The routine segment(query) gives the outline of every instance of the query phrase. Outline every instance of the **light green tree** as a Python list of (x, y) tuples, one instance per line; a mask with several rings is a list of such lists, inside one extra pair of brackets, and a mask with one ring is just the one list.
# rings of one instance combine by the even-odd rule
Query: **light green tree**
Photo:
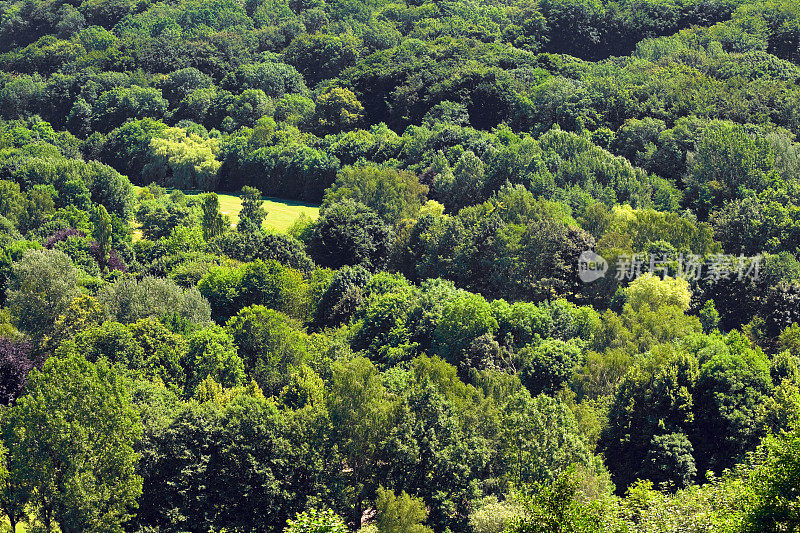
[(655, 310), (664, 306), (674, 306), (686, 311), (689, 307), (691, 300), (691, 293), (688, 286), (688, 281), (684, 279), (675, 279), (668, 277), (661, 279), (648, 272), (634, 280), (625, 290), (627, 302), (636, 312), (646, 305)]
[(578, 425), (572, 413), (566, 405), (551, 397), (544, 395), (532, 397), (523, 389), (511, 396), (502, 411), (501, 453), (506, 463), (510, 479), (518, 486), (529, 485), (535, 483), (551, 483), (571, 464), (580, 464), (590, 468), (594, 463), (594, 459), (580, 432)]
[(428, 515), (423, 499), (410, 496), (404, 491), (397, 497), (394, 492), (379, 486), (377, 493), (376, 507), (377, 511), (377, 525), (378, 533), (433, 533), (432, 529), (421, 524)]
[(361, 357), (350, 360), (337, 361), (332, 368), (333, 374), (330, 391), (326, 399), (332, 425), (334, 438), (338, 445), (341, 462), (345, 471), (343, 482), (351, 511), (348, 517), (351, 522), (359, 521), (370, 494), (370, 488), (374, 489), (374, 478), (381, 462), (385, 457), (383, 447), (392, 427), (397, 403), (390, 397), (383, 384), (380, 373), (368, 359)]
[(451, 364), (458, 366), (473, 340), (486, 334), (493, 335), (498, 328), (498, 322), (494, 317), (489, 303), (480, 295), (464, 292), (446, 303), (443, 310), (442, 315), (433, 333), (434, 343), (438, 355)]
[(289, 519), (283, 533), (347, 533), (348, 529), (343, 520), (330, 509), (320, 510), (313, 509), (298, 514), (294, 520)]
[(61, 251), (53, 250), (36, 250), (27, 252), (20, 261), (13, 265), (7, 292), (7, 304), (17, 328), (31, 336), (37, 342), (51, 331), (57, 319), (66, 311), (70, 304), (80, 293), (80, 276), (71, 259)]
[(323, 131), (334, 131), (338, 129), (351, 128), (357, 124), (362, 118), (364, 109), (354, 93), (348, 89), (339, 87), (330, 87), (319, 95), (316, 100), (316, 119), (319, 126)]
[(412, 218), (417, 216), (428, 191), (427, 186), (421, 185), (415, 175), (409, 172), (388, 168), (348, 167), (340, 170), (336, 182), (326, 191), (323, 208), (348, 198), (362, 203), (380, 215), (386, 222), (394, 224), (402, 218)]
[(310, 340), (298, 322), (279, 312), (260, 305), (252, 305), (241, 310), (227, 322), (226, 327), (239, 349), (239, 355), (243, 361), (248, 374), (268, 395), (277, 394), (286, 386), (293, 371), (309, 360), (311, 348)]

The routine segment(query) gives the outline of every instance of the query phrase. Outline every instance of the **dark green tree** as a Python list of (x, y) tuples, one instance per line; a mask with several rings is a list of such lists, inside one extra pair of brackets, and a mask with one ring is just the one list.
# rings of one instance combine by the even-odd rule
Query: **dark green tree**
[(244, 186), (241, 191), (240, 197), (242, 204), (242, 208), (239, 214), (239, 220), (237, 224), (237, 230), (241, 232), (253, 232), (261, 229), (263, 221), (266, 217), (268, 213), (262, 208), (263, 202), (260, 191), (254, 187)]
[(375, 213), (363, 204), (349, 199), (345, 199), (329, 206), (324, 209), (314, 227), (309, 248), (313, 259), (322, 266), (337, 268), (347, 265), (361, 265), (370, 270), (378, 270), (386, 264), (393, 230)]
[(220, 211), (219, 199), (216, 193), (207, 193), (203, 198), (201, 203), (202, 213), (202, 218), (201, 223), (203, 231), (203, 235), (206, 241), (210, 240), (223, 234), (226, 228), (226, 218)]
[(609, 424), (601, 436), (600, 450), (604, 452), (614, 483), (621, 489), (647, 473), (660, 469), (663, 465), (653, 464), (653, 460), (666, 460), (674, 465), (674, 459), (663, 454), (660, 448), (650, 449), (653, 444), (659, 445), (659, 441), (653, 439), (657, 435), (676, 433), (688, 434), (694, 427), (694, 417), (695, 407), (694, 394), (699, 372), (697, 359), (691, 354), (683, 353), (670, 348), (661, 348), (652, 352), (632, 366), (617, 388), (614, 399), (609, 411)]

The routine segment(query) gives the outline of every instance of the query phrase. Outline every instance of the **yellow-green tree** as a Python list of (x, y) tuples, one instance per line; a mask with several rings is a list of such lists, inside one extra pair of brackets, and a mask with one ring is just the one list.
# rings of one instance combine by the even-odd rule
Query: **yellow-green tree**
[(647, 306), (654, 310), (664, 306), (674, 306), (686, 311), (689, 307), (691, 299), (691, 293), (688, 287), (688, 281), (684, 279), (675, 279), (668, 277), (661, 279), (649, 273), (639, 277), (631, 283), (625, 291), (627, 302), (635, 311), (639, 311), (642, 307)]
[(348, 89), (339, 87), (330, 87), (318, 96), (316, 102), (316, 117), (318, 125), (323, 131), (330, 131), (347, 128), (351, 128), (358, 124), (363, 115), (364, 109), (354, 93)]
[(422, 499), (411, 496), (404, 491), (398, 496), (391, 490), (378, 487), (376, 505), (377, 511), (377, 528), (379, 533), (432, 533), (432, 529), (421, 524), (428, 517), (425, 503)]
[(219, 152), (219, 141), (214, 138), (203, 138), (196, 134), (188, 132), (181, 128), (168, 128), (161, 134), (150, 141), (149, 150), (150, 161), (144, 168), (142, 172), (146, 180), (183, 189), (193, 189), (198, 188), (208, 191), (215, 189), (217, 182), (217, 173), (222, 163), (215, 158)]

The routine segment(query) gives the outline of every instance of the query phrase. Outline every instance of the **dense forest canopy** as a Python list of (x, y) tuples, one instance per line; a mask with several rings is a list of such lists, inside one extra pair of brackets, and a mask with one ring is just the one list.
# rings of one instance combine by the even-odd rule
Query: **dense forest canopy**
[[(788, 532), (800, 529), (800, 4), (792, 0), (0, 0), (0, 514), (13, 532), (515, 533)], [(269, 226), (263, 197), (319, 204), (318, 218), (301, 215), (285, 231)], [(233, 224), (227, 204), (241, 205)]]

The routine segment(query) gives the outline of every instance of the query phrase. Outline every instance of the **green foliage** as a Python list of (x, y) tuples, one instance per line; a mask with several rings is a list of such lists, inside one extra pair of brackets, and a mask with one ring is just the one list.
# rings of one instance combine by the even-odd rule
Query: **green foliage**
[(433, 333), (433, 339), (437, 350), (437, 354), (450, 363), (458, 366), (473, 340), (485, 334), (492, 334), (498, 329), (498, 324), (492, 313), (490, 305), (480, 295), (470, 294), (463, 294), (445, 303), (441, 318), (438, 322)]
[(584, 222), (587, 227), (595, 226), (594, 230), (600, 237), (598, 244), (602, 249), (627, 249), (635, 251), (649, 251), (650, 246), (660, 243), (667, 243), (676, 250), (690, 250), (697, 254), (706, 254), (720, 250), (718, 244), (714, 242), (712, 229), (707, 223), (698, 223), (690, 217), (671, 212), (660, 212), (652, 209), (636, 210), (615, 205), (609, 212), (602, 213), (606, 209), (596, 203), (591, 211), (587, 210)]
[(413, 318), (409, 316), (417, 303), (415, 298), (411, 291), (402, 291), (373, 296), (362, 313), (360, 320), (355, 324), (352, 345), (356, 348), (366, 348), (373, 359), (385, 364), (392, 365), (412, 357), (418, 345), (412, 342), (413, 326)]
[(307, 274), (313, 270), (314, 264), (308, 255), (303, 244), (293, 237), (288, 235), (268, 233), (261, 231), (238, 231), (236, 232), (229, 232), (211, 242), (209, 247), (211, 251), (220, 252), (226, 256), (239, 261), (248, 261), (261, 260), (266, 261), (273, 260)]
[(364, 268), (360, 266), (354, 267), (345, 267), (332, 274), (328, 271), (321, 270), (316, 272), (321, 273), (317, 279), (316, 290), (319, 294), (319, 299), (317, 303), (314, 318), (314, 324), (320, 326), (337, 326), (346, 321), (352, 316), (363, 301), (363, 291), (371, 277), (370, 273)]
[(193, 323), (200, 324), (209, 322), (211, 314), (209, 304), (195, 288), (184, 289), (171, 280), (163, 278), (145, 277), (140, 281), (125, 277), (105, 286), (98, 292), (97, 298), (104, 309), (106, 317), (123, 323), (131, 323), (146, 317), (160, 317), (172, 314), (177, 314)]
[(516, 356), (516, 366), (522, 382), (531, 393), (535, 395), (541, 393), (554, 394), (569, 382), (577, 367), (583, 365), (583, 355), (580, 345), (570, 342), (565, 342), (554, 339), (549, 339), (534, 346), (528, 346), (521, 349)]
[(598, 501), (585, 502), (580, 478), (576, 475), (576, 471), (571, 469), (564, 472), (551, 485), (540, 486), (537, 493), (525, 501), (526, 512), (524, 516), (517, 519), (505, 530), (510, 533), (532, 533), (591, 532), (603, 530), (604, 518), (602, 506)]
[(104, 92), (98, 96), (92, 111), (92, 126), (98, 131), (107, 132), (121, 125), (128, 119), (140, 119), (146, 117), (157, 119), (161, 118), (167, 110), (167, 101), (162, 98), (158, 89), (135, 86), (128, 88), (118, 87)]
[[(615, 484), (623, 488), (644, 475), (641, 469), (663, 468), (656, 461), (670, 461), (664, 466), (669, 467), (676, 458), (665, 453), (660, 447), (664, 444), (654, 436), (692, 432), (694, 419), (694, 401), (693, 394), (699, 375), (698, 362), (694, 356), (665, 348), (651, 353), (634, 364), (619, 385), (609, 412), (609, 425), (601, 438), (600, 449), (604, 451)], [(672, 471), (673, 475), (682, 476), (680, 471)], [(688, 471), (684, 470), (683, 481)], [(676, 483), (682, 478), (675, 478)]]
[(259, 260), (239, 267), (221, 267), (211, 268), (198, 284), (199, 292), (209, 300), (214, 318), (219, 322), (224, 322), (242, 308), (251, 305), (263, 305), (299, 319), (305, 319), (308, 307), (308, 288), (300, 272), (286, 267), (275, 261), (264, 262)]
[(418, 215), (420, 207), (425, 201), (427, 187), (420, 185), (416, 177), (407, 172), (387, 168), (383, 169), (366, 167), (360, 168), (347, 167), (341, 170), (336, 180), (326, 192), (322, 207), (324, 209), (345, 199), (350, 199), (365, 205), (379, 215), (388, 223), (394, 224), (403, 218), (414, 218)]
[[(0, 366), (21, 387), (30, 364), (46, 370), (31, 377), (53, 397), (35, 406), (34, 391), (0, 413), (0, 504), (13, 526), (30, 519), (27, 530), (96, 531), (278, 531), (317, 528), (375, 531), (782, 531), (794, 528), (792, 421), (800, 411), (799, 261), (800, 10), (792, 0), (574, 0), (437, 2), (234, 0), (48, 2), (8, 0), (0, 8), (0, 335), (33, 342), (34, 352), (21, 364), (11, 349)], [(291, 200), (322, 203), (319, 220), (299, 219), (285, 235), (267, 233), (261, 225), (297, 216)], [(579, 276), (578, 257), (592, 249), (609, 261), (605, 276), (589, 284)], [(758, 278), (706, 275), (722, 254), (762, 257), (730, 261), (735, 268), (758, 267)], [(130, 413), (128, 394), (145, 431), (105, 431)], [(635, 253), (643, 274), (629, 280), (614, 268)], [(237, 231), (229, 229), (237, 208), (213, 191), (242, 191)], [(683, 280), (677, 265), (695, 260), (704, 267), (700, 279)], [(121, 498), (113, 498), (111, 466), (128, 477)], [(23, 411), (45, 421), (30, 431), (15, 422)], [(136, 497), (134, 472), (143, 478), (138, 511), (130, 505)], [(265, 221), (264, 196), (280, 198)], [(619, 493), (611, 497), (606, 465)], [(648, 259), (669, 262), (661, 273)]]
[(341, 473), (348, 488), (345, 497), (351, 511), (347, 518), (359, 520), (369, 497), (369, 477), (376, 471), (383, 456), (382, 446), (392, 427), (396, 402), (387, 394), (378, 371), (370, 361), (364, 358), (355, 358), (349, 361), (338, 361), (333, 365), (330, 391), (326, 399), (333, 430), (332, 435), (339, 444), (339, 461), (348, 468)]
[(80, 275), (70, 259), (64, 253), (54, 250), (34, 250), (26, 252), (22, 259), (13, 265), (7, 291), (7, 303), (16, 327), (38, 341), (51, 331), (57, 319), (80, 292)]
[[(288, 519), (305, 507), (304, 493), (314, 489), (313, 479), (316, 474), (308, 449), (293, 445), (307, 435), (303, 428), (291, 425), (291, 418), (254, 386), (230, 389), (202, 396), (200, 400), (179, 406), (161, 422), (153, 424), (150, 436), (144, 443), (146, 452), (141, 463), (144, 490), (140, 503), (139, 520), (150, 527), (179, 528), (194, 528), (201, 524), (210, 529), (243, 528), (270, 533), (279, 533)], [(248, 498), (240, 497), (254, 486), (259, 488)], [(185, 502), (196, 502), (187, 506)]]
[(21, 468), (34, 493), (31, 503), (38, 522), (48, 530), (57, 525), (63, 531), (124, 531), (124, 525), (130, 519), (138, 497), (142, 492), (142, 479), (135, 471), (139, 457), (133, 447), (143, 431), (124, 381), (102, 361), (95, 365), (76, 355), (64, 359), (52, 358), (46, 363), (42, 372), (35, 371), (31, 377), (26, 394), (3, 422), (12, 428), (11, 442), (20, 458), (13, 462), (15, 468)]
[(266, 62), (243, 65), (225, 76), (221, 82), (221, 88), (235, 92), (239, 92), (250, 89), (261, 89), (269, 98), (280, 98), (288, 94), (304, 94), (307, 90), (302, 76), (292, 67), (283, 63), (275, 62)]
[(713, 300), (707, 300), (704, 304), (702, 309), (700, 310), (699, 315), (703, 328), (704, 332), (709, 333), (717, 329), (720, 318), (715, 306)]
[(82, 331), (74, 339), (76, 349), (89, 361), (95, 362), (102, 358), (112, 363), (120, 363), (126, 367), (135, 369), (142, 368), (144, 364), (145, 354), (143, 349), (129, 328), (117, 322), (108, 321), (99, 326)]
[(298, 513), (295, 519), (290, 519), (287, 523), (284, 533), (346, 533), (348, 530), (342, 519), (329, 509), (320, 511), (313, 509), (302, 513)]
[(145, 180), (183, 189), (200, 189), (206, 191), (215, 190), (218, 181), (217, 174), (221, 164), (216, 158), (219, 152), (219, 141), (213, 138), (205, 139), (179, 128), (168, 128), (152, 139), (149, 146), (149, 162), (142, 170), (142, 175)]
[(763, 415), (764, 395), (768, 395), (772, 387), (768, 361), (761, 350), (751, 348), (748, 341), (732, 333), (726, 340), (726, 345), (705, 356), (697, 384), (697, 436), (694, 441), (698, 449), (700, 466), (718, 471), (742, 461), (745, 451), (753, 449), (765, 433), (761, 421)]
[(308, 337), (297, 322), (277, 311), (258, 305), (243, 308), (226, 323), (226, 328), (238, 347), (247, 373), (268, 394), (278, 394), (287, 383), (292, 371), (296, 370), (304, 363), (308, 363), (312, 356), (312, 347)]
[(362, 203), (349, 199), (345, 199), (322, 210), (312, 232), (309, 247), (312, 258), (323, 267), (338, 268), (347, 265), (360, 265), (371, 270), (377, 270), (386, 264), (388, 251), (392, 236), (392, 229), (373, 211)]
[(267, 216), (267, 212), (262, 208), (263, 201), (261, 198), (261, 193), (258, 189), (248, 186), (244, 186), (241, 191), (242, 209), (239, 215), (239, 221), (237, 225), (237, 230), (241, 232), (249, 232), (259, 230), (262, 226), (264, 218)]
[(755, 498), (754, 505), (750, 508), (747, 518), (747, 531), (790, 531), (797, 528), (800, 523), (800, 518), (797, 513), (798, 494), (797, 496), (798, 477), (800, 470), (798, 463), (800, 441), (798, 441), (798, 432), (796, 428), (783, 434), (767, 437), (760, 450), (764, 457), (763, 462), (752, 472), (752, 481)]
[(526, 391), (521, 391), (508, 398), (503, 407), (501, 423), (502, 430), (501, 441), (502, 458), (506, 464), (510, 480), (517, 486), (527, 486), (537, 483), (546, 486), (554, 482), (571, 464), (580, 464), (588, 468), (595, 468), (595, 461), (587, 444), (583, 441), (573, 414), (559, 401), (544, 395), (532, 397)]
[(236, 313), (240, 309), (239, 299), (242, 288), (243, 268), (225, 267), (220, 266), (209, 270), (198, 283), (198, 290), (209, 302), (212, 312), (212, 316), (217, 322), (225, 321)]
[(209, 377), (226, 389), (245, 385), (245, 376), (244, 365), (236, 350), (233, 340), (227, 332), (218, 326), (213, 326), (199, 331), (188, 336), (187, 340), (186, 359), (184, 365), (186, 372), (186, 391), (190, 396), (200, 383)]
[(694, 448), (685, 434), (681, 433), (673, 433), (662, 435), (655, 435), (651, 440), (644, 471), (646, 478), (656, 483), (661, 483), (668, 486), (686, 487), (690, 486), (696, 474), (695, 460), (693, 456)]
[(488, 496), (480, 501), (470, 515), (470, 526), (475, 533), (503, 533), (508, 525), (522, 513), (523, 509), (519, 502), (515, 499), (510, 498), (501, 502), (494, 496)]
[(203, 199), (201, 204), (202, 210), (202, 221), (203, 235), (205, 240), (210, 240), (221, 235), (230, 224), (224, 215), (220, 213), (218, 196), (214, 193), (209, 193)]
[(181, 364), (186, 356), (187, 347), (185, 339), (181, 336), (168, 330), (161, 322), (153, 318), (144, 318), (129, 326), (133, 338), (139, 345), (144, 356), (141, 368), (135, 368), (151, 379), (158, 379), (165, 384), (183, 387), (185, 383), (185, 372)]
[(98, 246), (99, 263), (103, 268), (107, 268), (110, 257), (111, 250), (112, 224), (110, 216), (104, 206), (99, 205), (95, 214), (94, 231), (93, 235)]
[(169, 236), (176, 227), (190, 223), (192, 215), (184, 197), (170, 195), (166, 197), (154, 198), (143, 198), (136, 211), (136, 219), (141, 226), (141, 231), (146, 238), (153, 240)]
[(625, 290), (626, 302), (636, 312), (646, 306), (655, 311), (662, 306), (674, 306), (686, 311), (689, 307), (691, 299), (691, 294), (688, 288), (688, 282), (684, 279), (676, 279), (668, 278), (660, 279), (651, 274), (645, 274), (633, 281)]
[(376, 505), (377, 513), (377, 529), (379, 533), (430, 533), (434, 530), (421, 524), (428, 515), (422, 500), (411, 496), (403, 492), (398, 497), (390, 490), (378, 487)]
[(275, 309), (293, 317), (301, 319), (305, 318), (307, 305), (307, 286), (300, 272), (286, 267), (275, 261), (256, 261), (245, 266), (242, 278), (240, 296), (240, 305), (263, 305)]
[(362, 117), (363, 107), (354, 94), (346, 88), (332, 87), (319, 94), (315, 102), (315, 119), (321, 131), (337, 131), (355, 126), (359, 123)]
[(354, 63), (358, 55), (355, 39), (350, 35), (345, 34), (340, 36), (323, 33), (316, 33), (312, 35), (304, 34), (294, 39), (284, 52), (289, 63), (295, 66), (308, 82), (313, 86), (322, 80), (334, 77), (342, 70)]
[(761, 192), (768, 184), (770, 171), (774, 168), (774, 154), (768, 141), (760, 137), (750, 137), (742, 127), (724, 123), (712, 123), (700, 141), (694, 167), (692, 171), (692, 194), (695, 198), (694, 203), (700, 216), (707, 216), (712, 208), (720, 206), (724, 200), (742, 198), (746, 195)]

